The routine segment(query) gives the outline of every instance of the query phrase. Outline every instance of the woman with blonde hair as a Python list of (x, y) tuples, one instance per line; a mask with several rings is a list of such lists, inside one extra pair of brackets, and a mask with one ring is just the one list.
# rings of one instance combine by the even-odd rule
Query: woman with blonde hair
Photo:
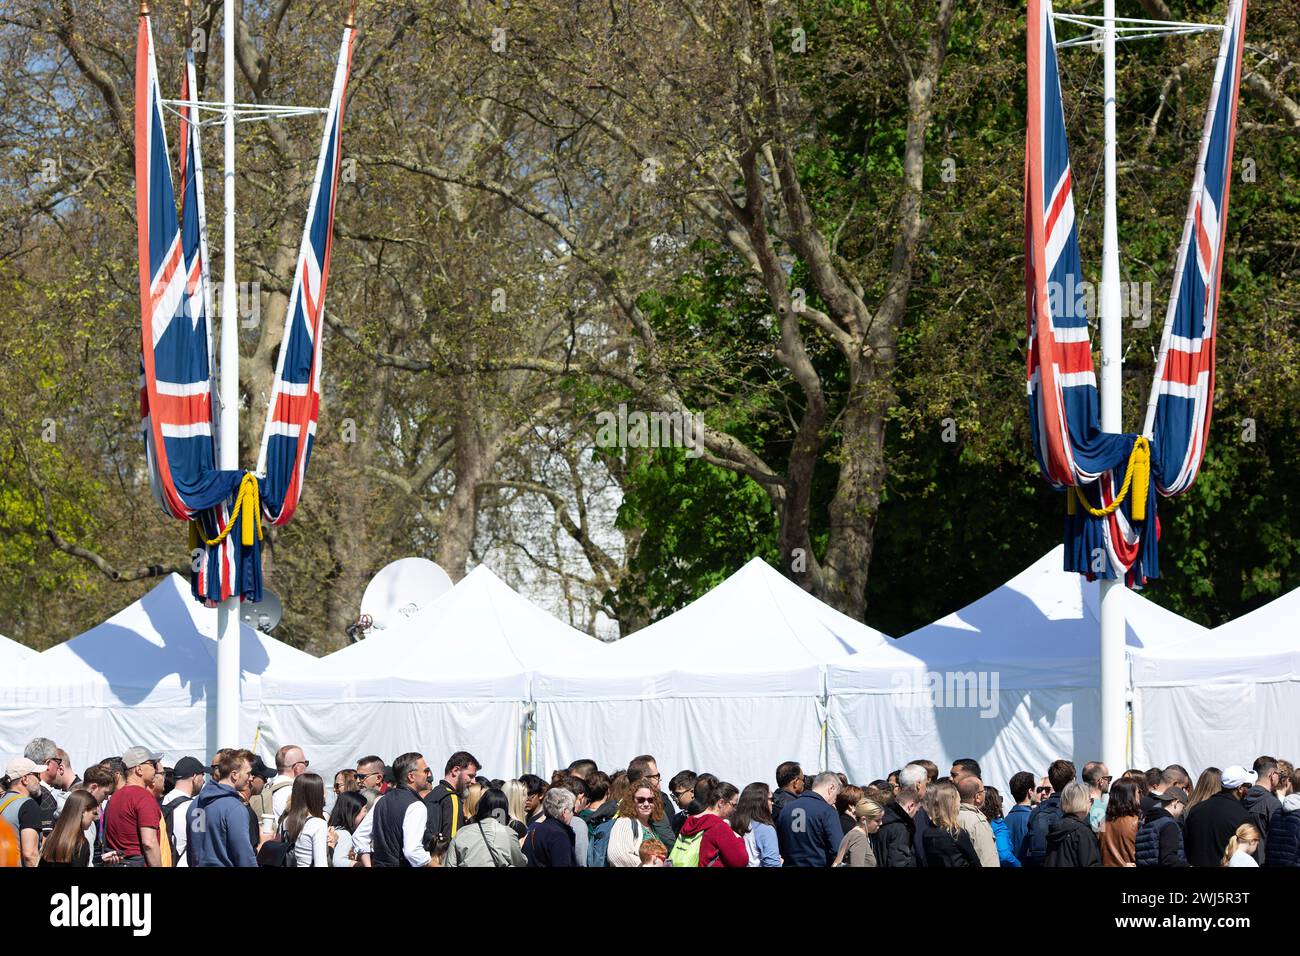
[(1101, 867), (1102, 861), (1098, 839), (1087, 821), (1092, 802), (1088, 786), (1075, 779), (1065, 786), (1060, 795), (1061, 818), (1052, 824), (1047, 833), (1047, 852), (1042, 865), (1048, 867)]
[(926, 792), (927, 806), (932, 825), (921, 838), (927, 867), (977, 867), (981, 865), (969, 834), (959, 826), (958, 817), (960, 798), (957, 787), (946, 781), (938, 781)]
[(507, 824), (522, 841), (527, 829), (527, 814), (526, 807), (527, 787), (521, 780), (511, 779), (505, 785), (504, 792), (507, 798), (509, 818)]
[(883, 819), (884, 810), (875, 800), (864, 797), (856, 802), (853, 809), (855, 825), (842, 839), (833, 866), (874, 867), (878, 866), (869, 836), (878, 830)]
[(487, 788), (480, 784), (474, 783), (466, 787), (463, 803), (463, 819), (461, 826), (475, 821), (478, 806), (483, 794)]
[(1261, 834), (1257, 827), (1250, 823), (1242, 823), (1227, 843), (1220, 865), (1226, 867), (1258, 867), (1259, 865), (1254, 856), (1260, 844)]

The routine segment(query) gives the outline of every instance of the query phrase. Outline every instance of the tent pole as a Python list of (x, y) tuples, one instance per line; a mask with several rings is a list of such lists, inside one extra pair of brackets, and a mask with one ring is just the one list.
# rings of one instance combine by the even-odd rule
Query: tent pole
[[(1100, 321), (1101, 361), (1100, 399), (1103, 431), (1114, 433), (1122, 432), (1122, 326), (1116, 196), (1116, 40), (1114, 0), (1104, 0), (1104, 171), (1105, 201)], [(1100, 586), (1100, 654), (1101, 759), (1112, 773), (1118, 775), (1125, 766), (1126, 690), (1124, 675), (1125, 647), (1125, 623), (1122, 591), (1125, 586), (1121, 579), (1101, 579)]]
[[(220, 375), (220, 469), (237, 470), (239, 466), (239, 363), (235, 271), (235, 133), (235, 113), (234, 2), (228, 0), (223, 6), (224, 72), (224, 156), (223, 175), (224, 197), (224, 273), (221, 298)], [(236, 595), (220, 603), (217, 609), (217, 699), (215, 746), (219, 747), (240, 747), (239, 732), (240, 675), (239, 616), (240, 598)]]

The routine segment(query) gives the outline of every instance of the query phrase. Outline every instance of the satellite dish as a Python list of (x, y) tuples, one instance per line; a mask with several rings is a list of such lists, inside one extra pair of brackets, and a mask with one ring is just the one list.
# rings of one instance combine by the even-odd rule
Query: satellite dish
[(259, 602), (251, 602), (245, 601), (241, 603), (240, 618), (242, 622), (260, 632), (270, 634), (283, 617), (283, 607), (279, 596), (269, 587), (263, 587), (263, 599)]
[(381, 630), (396, 626), (451, 589), (453, 584), (449, 575), (436, 563), (421, 557), (409, 557), (393, 561), (378, 572), (366, 587), (360, 606), (361, 620), (368, 616), (372, 621), (367, 629)]

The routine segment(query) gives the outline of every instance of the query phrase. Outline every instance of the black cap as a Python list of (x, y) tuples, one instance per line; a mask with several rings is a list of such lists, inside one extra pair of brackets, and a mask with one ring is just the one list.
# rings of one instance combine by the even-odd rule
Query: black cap
[(276, 771), (266, 765), (260, 756), (255, 756), (252, 765), (250, 775), (266, 780), (270, 780), (276, 776)]
[(186, 779), (190, 778), (195, 775), (207, 774), (208, 769), (203, 763), (196, 758), (189, 756), (181, 757), (177, 762), (174, 769), (174, 775), (177, 780)]

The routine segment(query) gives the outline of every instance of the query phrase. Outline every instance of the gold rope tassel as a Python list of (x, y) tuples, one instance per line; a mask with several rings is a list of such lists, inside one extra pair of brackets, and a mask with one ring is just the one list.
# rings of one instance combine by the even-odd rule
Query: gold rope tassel
[(196, 548), (199, 539), (203, 540), (209, 547), (220, 545), (239, 521), (241, 544), (246, 547), (251, 546), (255, 539), (260, 541), (263, 536), (260, 511), (260, 495), (256, 477), (251, 473), (246, 473), (241, 481), (232, 512), (226, 525), (215, 539), (207, 539), (199, 527), (197, 521), (190, 521), (191, 545)]
[(1131, 512), (1134, 521), (1145, 521), (1145, 510), (1150, 481), (1150, 449), (1148, 439), (1144, 436), (1137, 436), (1127, 466), (1124, 480), (1119, 492), (1111, 504), (1103, 508), (1093, 508), (1078, 485), (1072, 486), (1072, 493), (1068, 497), (1067, 512), (1072, 515), (1077, 513), (1075, 499), (1093, 517), (1107, 517), (1120, 507), (1131, 490), (1134, 496)]

